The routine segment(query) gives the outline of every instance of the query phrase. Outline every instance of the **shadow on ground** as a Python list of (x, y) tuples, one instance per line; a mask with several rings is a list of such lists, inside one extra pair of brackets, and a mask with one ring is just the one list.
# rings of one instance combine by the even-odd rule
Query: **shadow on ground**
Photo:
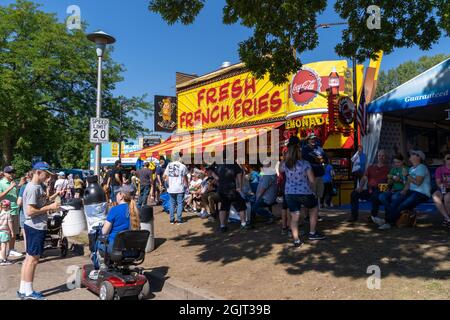
[[(450, 268), (442, 266), (449, 261), (449, 231), (439, 227), (440, 219), (436, 216), (427, 216), (419, 219), (417, 228), (394, 229), (383, 231), (378, 230), (374, 224), (368, 222), (368, 214), (361, 214), (359, 222), (352, 224), (346, 222), (348, 214), (341, 212), (330, 212), (324, 222), (319, 223), (319, 228), (328, 236), (327, 240), (314, 242), (304, 239), (305, 245), (299, 248), (294, 248), (289, 237), (280, 235), (280, 224), (272, 225), (257, 224), (255, 229), (243, 232), (239, 230), (239, 224), (230, 225), (230, 231), (223, 234), (217, 231), (217, 223), (204, 222), (205, 232), (191, 232), (169, 239), (176, 241), (187, 241), (183, 246), (198, 246), (202, 248), (198, 256), (199, 262), (219, 262), (226, 264), (245, 259), (255, 260), (276, 254), (276, 264), (281, 264), (289, 274), (300, 275), (309, 271), (330, 272), (337, 277), (367, 278), (366, 268), (371, 265), (378, 265), (383, 271), (383, 276), (395, 275), (410, 278), (450, 279)], [(308, 230), (303, 226), (304, 231)]]
[(163, 289), (166, 280), (170, 278), (171, 277), (166, 276), (168, 272), (169, 268), (170, 267), (164, 266), (162, 267), (153, 268), (144, 272), (144, 274), (149, 282), (150, 284), (151, 292), (154, 293), (161, 292)]

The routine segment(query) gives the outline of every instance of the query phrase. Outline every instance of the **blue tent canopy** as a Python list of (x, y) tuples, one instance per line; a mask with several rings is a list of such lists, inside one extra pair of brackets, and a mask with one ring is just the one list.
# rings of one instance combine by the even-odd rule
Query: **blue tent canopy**
[(426, 71), (370, 103), (368, 106), (368, 113), (383, 113), (388, 112), (428, 106), (429, 105), (441, 104), (450, 102), (450, 59), (448, 59)]

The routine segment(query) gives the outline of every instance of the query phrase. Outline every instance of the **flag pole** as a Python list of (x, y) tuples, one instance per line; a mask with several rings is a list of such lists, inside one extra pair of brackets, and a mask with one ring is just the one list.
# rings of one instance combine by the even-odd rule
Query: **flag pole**
[[(356, 58), (354, 55), (352, 60), (353, 68), (353, 101), (356, 107), (356, 110), (358, 110), (357, 91), (357, 72), (356, 68), (357, 68), (356, 62)], [(358, 121), (354, 121), (354, 152), (355, 154), (358, 150)], [(358, 179), (357, 175), (355, 175), (354, 184), (354, 189), (357, 189)]]

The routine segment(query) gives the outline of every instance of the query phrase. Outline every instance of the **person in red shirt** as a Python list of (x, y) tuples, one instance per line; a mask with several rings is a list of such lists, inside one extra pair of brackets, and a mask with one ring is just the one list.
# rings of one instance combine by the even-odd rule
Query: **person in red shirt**
[[(383, 183), (387, 183), (387, 179), (390, 169), (386, 164), (386, 152), (383, 150), (379, 150), (377, 156), (377, 163), (368, 167), (360, 181), (358, 188), (351, 193), (351, 216), (348, 222), (354, 222), (358, 220), (359, 210), (359, 199), (370, 200), (372, 203), (371, 215), (375, 217), (378, 215), (379, 205), (380, 205), (379, 196), (380, 192), (379, 188), (379, 184)], [(363, 189), (363, 188), (367, 182), (367, 189)]]

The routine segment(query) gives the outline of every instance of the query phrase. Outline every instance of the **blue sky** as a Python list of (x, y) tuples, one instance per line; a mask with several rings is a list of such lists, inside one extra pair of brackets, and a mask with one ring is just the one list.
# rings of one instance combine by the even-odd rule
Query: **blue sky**
[[(42, 11), (55, 13), (62, 23), (67, 16), (66, 10), (69, 5), (76, 5), (80, 7), (82, 20), (88, 23), (88, 33), (101, 29), (117, 38), (113, 55), (114, 59), (125, 66), (124, 81), (118, 84), (116, 93), (128, 96), (147, 94), (149, 101), (153, 101), (153, 95), (175, 95), (175, 72), (195, 73), (201, 75), (218, 69), (223, 61), (239, 62), (238, 43), (248, 38), (252, 31), (239, 25), (226, 26), (222, 24), (222, 10), (226, 0), (209, 0), (193, 25), (187, 26), (179, 24), (169, 26), (156, 14), (148, 10), (148, 0), (40, 0), (32, 2), (43, 4)], [(318, 61), (339, 59), (333, 48), (341, 40), (341, 33), (345, 26), (337, 26), (330, 29), (319, 29), (319, 46), (312, 52), (306, 52), (301, 55), (302, 62), (306, 63)], [(424, 55), (432, 55), (440, 53), (447, 53), (450, 46), (450, 38), (444, 36), (429, 52), (420, 51), (417, 47), (400, 49), (389, 55), (384, 55), (381, 70), (387, 70), (397, 66), (406, 60), (415, 60)], [(342, 21), (333, 10), (333, 1), (329, 1), (329, 7), (319, 18), (319, 23)], [(149, 129), (153, 130), (153, 119), (143, 119)], [(14, 0), (0, 0), (1, 5), (14, 3)]]

